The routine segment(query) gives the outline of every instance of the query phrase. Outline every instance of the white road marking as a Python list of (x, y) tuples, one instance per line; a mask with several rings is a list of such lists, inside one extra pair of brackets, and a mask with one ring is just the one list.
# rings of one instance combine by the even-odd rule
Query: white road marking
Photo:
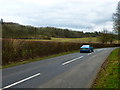
[(4, 89), (9, 88), (18, 84), (28, 80), (40, 75), (40, 73), (38, 73), (34, 75), (24, 79), (14, 83), (9, 85), (2, 88), (1, 90)]
[(102, 51), (104, 49), (97, 49), (99, 50), (95, 50), (98, 51)]
[(106, 50), (108, 49), (104, 49), (102, 50)]
[(74, 61), (78, 59), (83, 58), (83, 56), (81, 56), (79, 57), (74, 59), (66, 62), (61, 65), (65, 65)]
[(93, 53), (88, 53), (90, 54), (86, 54), (89, 55)]

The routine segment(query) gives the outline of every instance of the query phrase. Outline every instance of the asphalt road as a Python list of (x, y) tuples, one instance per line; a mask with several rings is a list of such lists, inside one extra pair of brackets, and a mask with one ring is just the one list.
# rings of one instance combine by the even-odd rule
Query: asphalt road
[(90, 88), (90, 87), (98, 72), (101, 66), (112, 50), (116, 49), (114, 48), (103, 48), (101, 49), (95, 49), (95, 52), (91, 53), (79, 53), (79, 52), (62, 56), (57, 57), (49, 59), (39, 61), (26, 64), (17, 66), (11, 68), (3, 69), (2, 72), (2, 80), (3, 78), (2, 87), (3, 89), (8, 88)]

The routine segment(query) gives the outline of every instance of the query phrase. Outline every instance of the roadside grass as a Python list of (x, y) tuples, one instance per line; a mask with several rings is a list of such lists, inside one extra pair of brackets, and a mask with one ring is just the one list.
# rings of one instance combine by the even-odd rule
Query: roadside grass
[(120, 59), (120, 48), (116, 49), (109, 55), (109, 56), (106, 61), (103, 65), (103, 66), (100, 71), (93, 85), (92, 84), (92, 88), (117, 88), (120, 86), (118, 86), (120, 83), (120, 77), (118, 72), (120, 72), (120, 67), (118, 59)]
[(31, 62), (43, 60), (48, 59), (55, 57), (56, 57), (69, 54), (75, 53), (79, 51), (80, 50), (74, 50), (76, 51), (67, 52), (63, 52), (61, 53), (48, 56), (39, 58), (29, 59), (23, 61), (23, 60), (16, 62), (12, 62), (7, 65), (2, 65), (4, 66), (0, 67), (0, 70), (2, 67), (2, 69), (11, 67), (24, 64), (31, 63)]

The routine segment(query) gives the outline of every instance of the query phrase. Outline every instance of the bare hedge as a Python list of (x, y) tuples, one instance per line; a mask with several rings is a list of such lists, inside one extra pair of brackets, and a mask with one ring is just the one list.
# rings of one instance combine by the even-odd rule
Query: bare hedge
[[(87, 43), (78, 43), (62, 42), (52, 42), (36, 41), (30, 41), (14, 40), (2, 40), (2, 64), (4, 65), (8, 64), (12, 62), (21, 61), (34, 58), (47, 56), (60, 53), (63, 52), (70, 52), (68, 51), (78, 50), (79, 52), (79, 47), (84, 44), (89, 44)], [(90, 43), (90, 45), (91, 45), (95, 48), (111, 47), (116, 47), (119, 45), (117, 44), (108, 44), (94, 43)]]

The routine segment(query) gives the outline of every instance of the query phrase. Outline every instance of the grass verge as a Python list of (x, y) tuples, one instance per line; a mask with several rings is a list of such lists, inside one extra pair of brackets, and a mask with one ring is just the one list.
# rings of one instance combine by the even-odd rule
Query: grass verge
[(118, 88), (118, 86), (120, 82), (120, 78), (118, 74), (120, 73), (118, 73), (120, 70), (119, 61), (118, 61), (120, 58), (120, 48), (118, 48), (113, 51), (111, 53), (104, 64), (103, 65), (99, 73), (98, 74), (98, 75), (92, 86), (92, 88)]
[(19, 65), (28, 63), (41, 60), (47, 59), (55, 57), (69, 54), (74, 53), (79, 51), (77, 49), (76, 51), (66, 52), (61, 53), (57, 54), (44, 57), (39, 58), (31, 59), (26, 60), (17, 62), (11, 62), (10, 64), (6, 65), (5, 65), (1, 67), (0, 68), (2, 68), (2, 69), (11, 67)]

